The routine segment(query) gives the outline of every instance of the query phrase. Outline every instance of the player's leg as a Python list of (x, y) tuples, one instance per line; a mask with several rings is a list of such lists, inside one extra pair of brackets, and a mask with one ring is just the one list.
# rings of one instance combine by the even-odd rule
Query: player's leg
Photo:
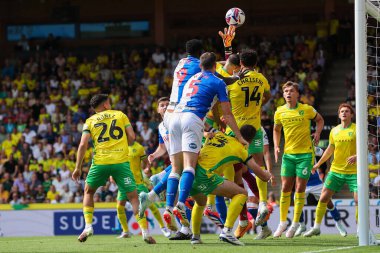
[(199, 244), (203, 243), (200, 238), (200, 234), (202, 219), (203, 210), (205, 209), (206, 201), (206, 196), (201, 193), (197, 193), (199, 194), (195, 194), (191, 197), (193, 197), (195, 201), (195, 203), (193, 207), (191, 216), (192, 230), (193, 235), (192, 236), (191, 240), (191, 244)]
[[(159, 224), (161, 230), (165, 237), (169, 238), (171, 236), (171, 232), (165, 227), (163, 220), (159, 211), (159, 210), (153, 202), (149, 207), (149, 208)], [(146, 193), (148, 192), (148, 188), (144, 185), (143, 184), (139, 184), (138, 186), (137, 184), (137, 190), (139, 194), (139, 196), (142, 192)]]
[[(259, 166), (260, 166), (262, 170), (265, 170), (264, 158), (263, 154), (264, 150), (263, 143), (263, 133), (261, 129), (261, 127), (256, 133), (256, 134), (249, 147), (249, 154), (252, 154), (254, 159)], [(261, 214), (256, 221), (256, 225), (260, 224), (262, 219), (268, 214), (268, 209), (266, 208), (267, 196), (267, 182), (260, 179), (257, 176), (256, 181), (259, 192), (259, 200), (260, 198), (259, 207), (259, 214)]]
[[(237, 238), (241, 238), (248, 231), (252, 228), (252, 224), (248, 221), (247, 211), (247, 207), (246, 203), (244, 203), (239, 216), (239, 224), (234, 233), (235, 237)], [(235, 183), (244, 190), (244, 184), (242, 176), (243, 172), (244, 165), (241, 163), (237, 164), (234, 164), (235, 176)]]
[(294, 201), (294, 210), (293, 221), (286, 234), (286, 238), (293, 238), (297, 230), (300, 225), (299, 221), (305, 202), (305, 192), (307, 183), (310, 176), (313, 163), (313, 157), (312, 153), (308, 153), (304, 154), (300, 154), (296, 155), (296, 181)]
[(341, 236), (345, 237), (347, 236), (347, 232), (341, 219), (341, 217), (339, 211), (335, 205), (333, 203), (331, 199), (327, 204), (327, 209), (331, 215), (335, 222), (335, 226), (339, 232)]
[[(305, 199), (306, 201), (309, 195), (310, 194), (314, 195), (315, 199), (319, 199), (322, 188), (314, 188), (317, 186), (306, 186), (305, 193)], [(298, 237), (299, 236), (300, 236), (307, 230), (306, 225), (304, 219), (304, 213), (302, 209), (299, 220), (300, 225), (296, 231), (294, 236)], [(319, 186), (321, 187), (324, 185), (322, 184)]]
[(119, 221), (122, 228), (122, 232), (120, 236), (116, 237), (119, 239), (124, 238), (130, 238), (132, 235), (129, 231), (127, 218), (125, 209), (125, 205), (127, 200), (126, 195), (126, 193), (122, 193), (119, 191), (118, 190), (117, 201), (117, 208), (116, 206), (117, 213), (117, 217)]
[[(151, 180), (154, 187), (149, 193), (141, 192), (139, 194), (139, 203), (140, 201), (139, 210), (139, 215), (142, 216), (145, 211), (151, 204), (151, 203), (155, 202), (159, 200), (159, 195), (165, 190), (166, 190), (168, 178), (172, 169), (172, 165), (169, 165), (165, 170), (158, 174), (163, 174), (160, 180), (159, 177), (160, 176), (156, 176), (154, 180)], [(158, 178), (159, 182), (155, 184), (154, 181), (156, 181)]]
[(296, 174), (296, 165), (295, 156), (288, 154), (284, 154), (282, 158), (281, 175), (281, 180), (282, 184), (280, 200), (280, 223), (277, 229), (272, 236), (275, 238), (280, 237), (287, 227), (287, 216), (289, 208), (291, 201), (291, 193), (295, 182)]
[(85, 228), (81, 234), (77, 239), (81, 242), (85, 242), (89, 236), (93, 235), (93, 230), (92, 225), (94, 209), (94, 203), (93, 199), (96, 189), (100, 186), (105, 185), (105, 184), (109, 177), (108, 167), (104, 165), (92, 165), (86, 179), (85, 190), (84, 188), (83, 207), (83, 211), (85, 222)]
[(309, 237), (320, 234), (320, 227), (324, 216), (326, 211), (328, 202), (330, 201), (334, 193), (340, 191), (340, 190), (345, 183), (345, 179), (343, 178), (341, 174), (335, 173), (330, 171), (328, 174), (324, 184), (322, 191), (316, 210), (316, 215), (314, 224), (313, 228), (312, 228), (304, 234), (305, 237)]
[(199, 117), (192, 113), (183, 113), (181, 118), (182, 140), (183, 164), (183, 172), (179, 184), (179, 193), (178, 202), (174, 209), (173, 208), (173, 212), (180, 220), (182, 225), (189, 228), (190, 224), (186, 215), (186, 211), (185, 202), (188, 197), (193, 184), (194, 179), (195, 175), (195, 168), (197, 164), (198, 157), (200, 149), (201, 149), (203, 133), (204, 123)]
[(92, 225), (94, 209), (94, 203), (93, 198), (96, 190), (91, 187), (86, 183), (84, 191), (83, 204), (83, 213), (85, 221), (85, 228), (78, 238), (79, 243), (80, 242), (85, 242), (89, 236), (93, 235), (93, 230)]
[(241, 211), (242, 207), (247, 199), (247, 194), (246, 190), (240, 187), (236, 184), (232, 182), (225, 180), (219, 176), (214, 179), (222, 182), (211, 192), (214, 194), (220, 196), (224, 196), (231, 199), (231, 202), (227, 214), (226, 223), (225, 221), (224, 227), (220, 235), (220, 239), (229, 243), (236, 245), (245, 245), (241, 242), (233, 235), (232, 230), (234, 224)]
[(142, 231), (143, 239), (146, 243), (151, 244), (156, 244), (155, 240), (149, 235), (146, 217), (144, 216), (140, 217), (139, 212), (139, 201), (137, 191), (137, 187), (133, 175), (131, 171), (129, 162), (119, 164), (110, 166), (111, 175), (114, 179), (121, 193), (125, 193), (130, 203), (131, 203), (136, 220), (140, 227)]

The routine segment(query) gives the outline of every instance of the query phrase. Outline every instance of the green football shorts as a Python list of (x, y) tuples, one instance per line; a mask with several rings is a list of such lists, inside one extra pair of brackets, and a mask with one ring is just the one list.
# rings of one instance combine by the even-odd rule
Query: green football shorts
[(328, 174), (324, 184), (324, 188), (325, 187), (335, 192), (339, 192), (346, 182), (349, 187), (350, 192), (356, 192), (358, 191), (357, 186), (357, 174), (343, 174), (330, 171)]
[(118, 187), (119, 191), (126, 193), (134, 191), (136, 189), (136, 185), (135, 180), (132, 173), (130, 169), (130, 162), (123, 162), (125, 163), (116, 164), (98, 165), (92, 164), (86, 180), (86, 182), (92, 189), (96, 189), (101, 186), (104, 186), (109, 179), (110, 176), (112, 176), (116, 183)]
[[(249, 145), (248, 149), (248, 153), (251, 155), (252, 154), (263, 153), (264, 149), (263, 144), (263, 133), (261, 128), (257, 130), (255, 136)], [(234, 136), (235, 138), (235, 134), (232, 131), (227, 134), (229, 136)]]
[[(120, 201), (128, 200), (127, 196), (127, 192), (123, 192), (119, 190), (118, 189), (117, 200)], [(140, 194), (140, 192), (144, 192), (148, 193), (149, 191), (147, 187), (143, 184), (136, 184), (137, 189), (137, 193)]]
[(305, 179), (308, 179), (310, 176), (311, 170), (313, 166), (313, 154), (311, 153), (307, 153), (303, 154), (284, 154), (282, 158), (281, 175), (281, 176), (288, 177), (297, 177)]
[(213, 191), (221, 184), (224, 182), (224, 178), (212, 172), (210, 176), (207, 175), (207, 171), (199, 166), (198, 164), (195, 171), (195, 176), (192, 188), (189, 195), (193, 196), (198, 194), (201, 193), (207, 196), (208, 195)]

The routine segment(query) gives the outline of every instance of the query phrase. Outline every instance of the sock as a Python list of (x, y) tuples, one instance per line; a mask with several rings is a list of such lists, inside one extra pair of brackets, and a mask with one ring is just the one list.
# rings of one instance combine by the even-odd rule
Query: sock
[(305, 192), (297, 192), (295, 193), (294, 206), (294, 210), (293, 223), (298, 223), (304, 206), (305, 200)]
[(327, 203), (323, 203), (319, 201), (316, 209), (316, 215), (314, 227), (315, 227), (317, 223), (320, 227), (320, 225), (325, 214), (327, 207)]
[(91, 225), (93, 220), (94, 207), (84, 206), (83, 209), (83, 213), (86, 225)]
[(355, 209), (355, 216), (356, 222), (358, 225), (358, 206), (356, 206)]
[(185, 202), (188, 197), (193, 184), (195, 172), (194, 168), (190, 167), (186, 168), (185, 168), (182, 174), (179, 184), (179, 195), (178, 202), (180, 202), (185, 203)]
[(192, 210), (191, 217), (192, 229), (192, 233), (195, 235), (200, 235), (201, 225), (202, 221), (202, 217), (205, 206), (199, 206), (196, 202)]
[(161, 214), (159, 210), (154, 203), (150, 205), (149, 208), (159, 224), (160, 228), (161, 228), (165, 227)]
[(126, 212), (125, 211), (125, 207), (121, 205), (117, 204), (117, 216), (122, 228), (125, 233), (129, 231), (127, 220)]
[(167, 172), (157, 185), (153, 188), (153, 190), (156, 194), (157, 195), (158, 195), (165, 190), (166, 190), (167, 186), (167, 183), (170, 173), (171, 172)]
[(254, 220), (257, 216), (258, 212), (258, 205), (255, 203), (248, 203), (247, 206), (248, 211), (251, 215)]
[(213, 208), (215, 207), (216, 197), (215, 195), (209, 194), (207, 197), (207, 208), (214, 211)]
[[(247, 210), (247, 206), (245, 202), (244, 202), (242, 206), (242, 208), (239, 216), (239, 220), (242, 221), (248, 221)], [(239, 184), (240, 187), (244, 188), (244, 185), (243, 184)], [(228, 218), (228, 212), (227, 214), (227, 220)], [(230, 206), (231, 208), (231, 203)]]
[[(258, 196), (260, 195), (258, 186), (256, 178), (249, 172), (249, 170), (242, 174), (243, 179), (247, 182), (247, 183), (252, 192), (256, 195), (254, 196)], [(243, 187), (244, 189), (244, 186)]]
[(220, 196), (216, 196), (215, 204), (217, 212), (220, 214), (220, 217), (223, 222), (224, 223), (225, 223), (227, 215), (227, 207), (225, 202), (224, 197)]
[(337, 222), (339, 221), (341, 217), (339, 212), (337, 208), (336, 207), (335, 205), (333, 209), (328, 209), (331, 215), (336, 222)]
[(187, 218), (189, 221), (190, 222), (191, 221), (192, 211), (193, 210), (191, 210), (185, 206), (186, 214)]
[(280, 203), (280, 222), (286, 222), (287, 218), (288, 210), (290, 205), (291, 199), (290, 197), (291, 193), (292, 192), (281, 192)]
[(231, 204), (230, 202), (228, 213), (227, 211), (227, 216), (225, 224), (225, 227), (230, 228), (232, 228), (238, 216), (242, 209), (242, 207), (245, 203), (247, 199), (247, 195), (241, 194), (236, 194), (231, 200)]
[(303, 211), (301, 211), (300, 218), (299, 217), (299, 222), (302, 223), (304, 222), (304, 215)]
[(145, 217), (140, 218), (138, 214), (136, 214), (135, 217), (136, 220), (139, 225), (140, 229), (144, 232), (147, 231), (148, 227), (147, 222), (145, 215), (143, 216)]
[[(261, 202), (266, 202), (267, 198), (267, 183), (266, 181), (262, 181), (260, 178), (256, 177), (256, 180), (257, 186), (259, 190), (259, 197)], [(261, 166), (261, 169), (264, 170), (265, 170), (265, 166)]]
[(179, 178), (180, 176), (179, 174), (172, 172), (169, 175), (169, 177), (167, 183), (166, 202), (166, 206), (169, 207), (174, 207), (174, 203), (178, 189)]
[(148, 199), (152, 202), (154, 202), (159, 201), (159, 197), (158, 194), (153, 190), (155, 189), (151, 190), (148, 194)]

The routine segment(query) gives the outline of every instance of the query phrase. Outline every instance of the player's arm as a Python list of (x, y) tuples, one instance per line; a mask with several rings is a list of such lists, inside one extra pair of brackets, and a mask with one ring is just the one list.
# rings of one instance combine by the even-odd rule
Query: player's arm
[(264, 170), (262, 170), (260, 166), (255, 162), (253, 156), (251, 156), (243, 163), (245, 164), (251, 169), (252, 169), (255, 175), (257, 176), (262, 180), (266, 182), (270, 180), (271, 179), (271, 175), (268, 171)]
[(278, 156), (280, 152), (280, 146), (279, 148), (281, 137), (281, 133), (282, 125), (276, 124), (274, 124), (273, 133), (274, 152), (275, 156), (275, 161), (277, 164), (278, 160)]
[(217, 101), (212, 108), (213, 118), (213, 119), (216, 123), (219, 126), (223, 129), (227, 128), (225, 127), (225, 123), (221, 121), (220, 117), (222, 116), (219, 113), (218, 107), (220, 103), (221, 102)]
[(231, 110), (231, 106), (230, 102), (220, 102), (224, 118), (228, 126), (230, 126), (231, 129), (234, 133), (237, 139), (244, 145), (248, 145), (247, 141), (245, 140), (244, 139), (241, 134), (235, 119), (233, 115)]
[(265, 91), (263, 95), (262, 105), (265, 105), (268, 101), (269, 103), (269, 101), (271, 97), (272, 96), (270, 91)]
[(312, 173), (314, 174), (316, 169), (318, 168), (324, 163), (333, 155), (335, 148), (335, 146), (331, 144), (329, 144), (329, 145), (325, 151), (322, 156), (317, 163), (313, 166)]
[(315, 116), (314, 120), (316, 123), (316, 129), (314, 134), (313, 135), (313, 141), (315, 145), (318, 145), (320, 139), (320, 135), (324, 125), (324, 120), (322, 116), (318, 113), (317, 112), (316, 118)]
[(218, 33), (221, 38), (222, 38), (224, 47), (225, 55), (225, 59), (227, 60), (232, 53), (232, 42), (234, 38), (236, 33), (235, 32), (236, 27), (234, 26), (229, 26), (228, 28), (224, 28), (224, 32), (220, 31)]
[(135, 140), (135, 134), (132, 126), (131, 125), (127, 125), (125, 129), (126, 131), (128, 143), (129, 146), (133, 145), (133, 144)]
[(268, 171), (271, 175), (271, 182), (272, 186), (275, 186), (276, 184), (275, 178), (272, 171), (272, 162), (270, 153), (269, 144), (265, 145), (264, 146), (264, 150), (263, 152), (265, 164)]
[(82, 134), (80, 143), (78, 147), (77, 153), (77, 157), (76, 162), (75, 169), (72, 174), (72, 178), (74, 181), (78, 181), (81, 175), (82, 169), (82, 165), (85, 154), (88, 147), (88, 143), (90, 139), (91, 136), (89, 132), (88, 131), (84, 131)]
[(167, 151), (166, 147), (164, 143), (160, 143), (154, 153), (150, 154), (147, 159), (149, 163), (151, 163), (156, 159), (164, 155)]

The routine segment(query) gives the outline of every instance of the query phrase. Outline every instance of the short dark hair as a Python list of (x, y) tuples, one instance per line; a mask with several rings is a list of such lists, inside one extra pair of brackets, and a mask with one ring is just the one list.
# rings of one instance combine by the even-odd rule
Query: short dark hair
[(90, 105), (93, 109), (97, 108), (100, 104), (104, 103), (109, 98), (108, 94), (97, 94), (92, 97), (90, 101)]
[(238, 54), (231, 54), (228, 59), (228, 61), (232, 64), (236, 66), (240, 66), (240, 58)]
[(203, 53), (200, 58), (200, 64), (204, 71), (205, 70), (209, 70), (213, 68), (213, 67), (216, 63), (216, 55), (212, 52), (205, 52), (207, 53)]
[(157, 104), (159, 104), (161, 102), (166, 101), (170, 101), (168, 97), (162, 97), (158, 99)]
[(243, 65), (247, 67), (253, 67), (257, 64), (257, 60), (258, 56), (257, 57), (257, 52), (251, 49), (244, 49), (240, 54), (240, 60)]
[(190, 55), (194, 56), (198, 56), (200, 55), (203, 48), (202, 43), (200, 40), (196, 39), (192, 39), (186, 42), (186, 52)]
[(251, 125), (243, 125), (240, 129), (241, 134), (244, 139), (249, 143), (251, 143), (255, 136), (257, 130)]

